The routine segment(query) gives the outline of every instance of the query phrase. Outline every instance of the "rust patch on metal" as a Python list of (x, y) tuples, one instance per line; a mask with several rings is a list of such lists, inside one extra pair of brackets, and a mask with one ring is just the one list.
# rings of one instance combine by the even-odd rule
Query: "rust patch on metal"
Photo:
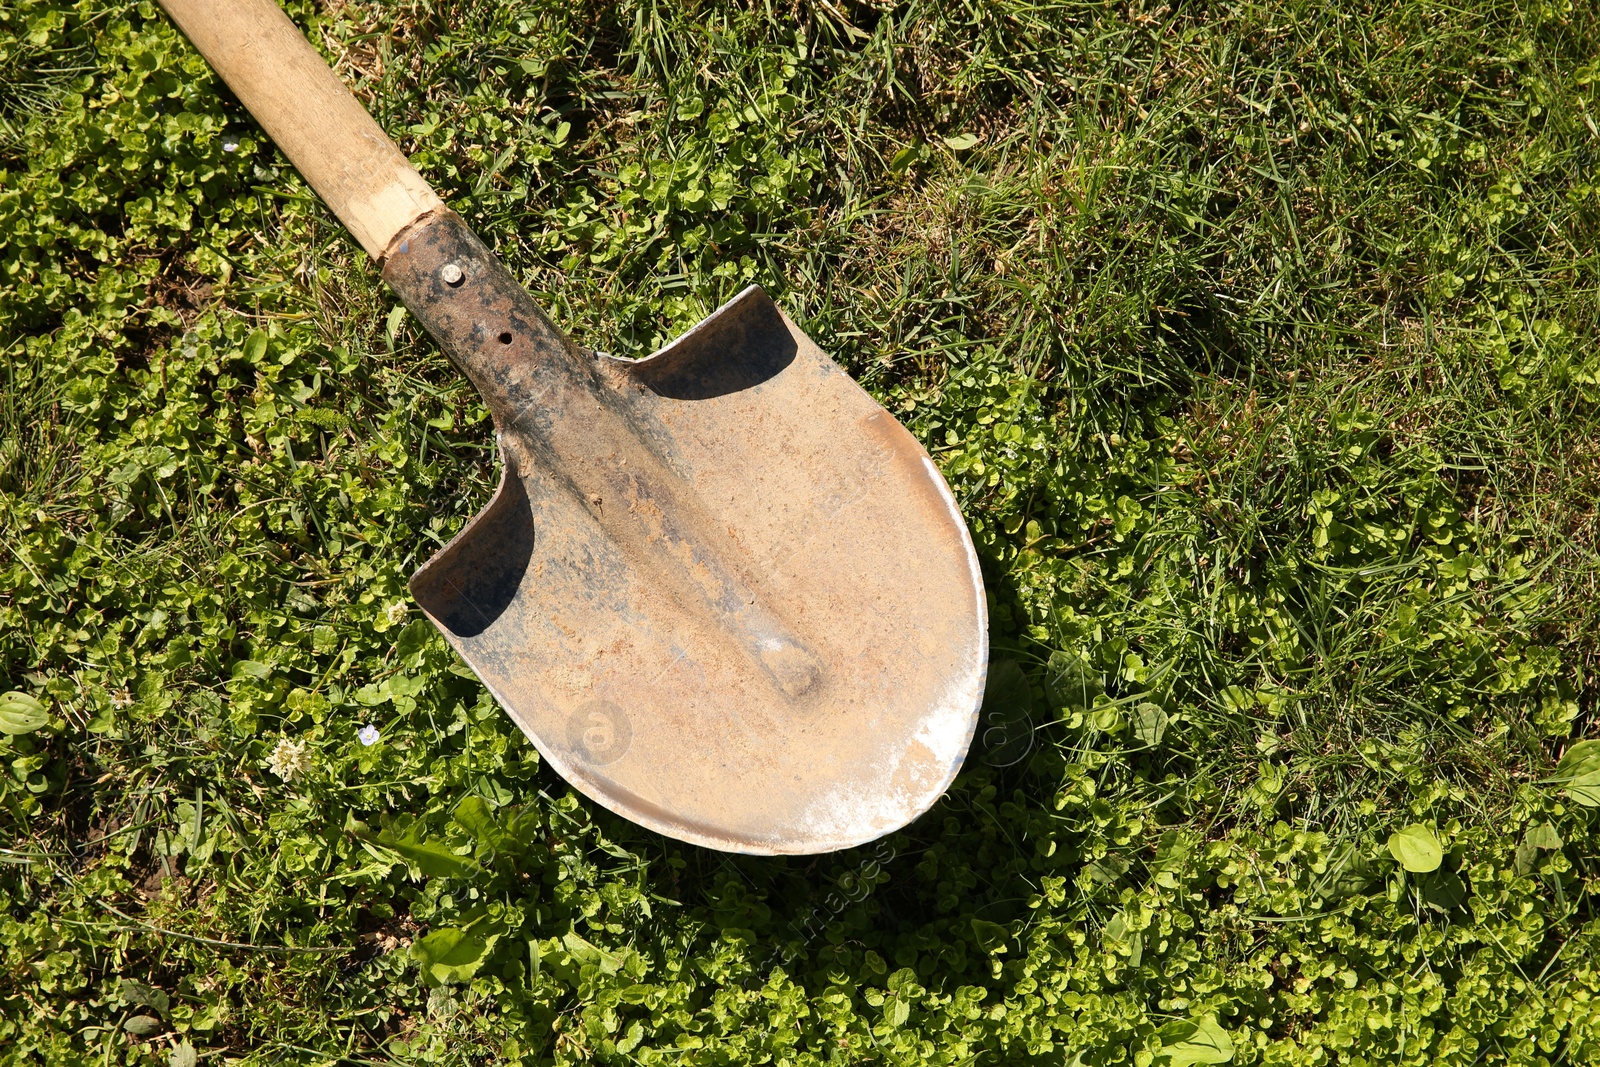
[(495, 417), (506, 473), (490, 505), (411, 580), (416, 599), (560, 774), (611, 810), (672, 836), (716, 848), (761, 853), (810, 853), (856, 845), (906, 824), (934, 802), (957, 771), (973, 734), (988, 656), (984, 596), (969, 535), (944, 482), (917, 441), (799, 331), (759, 289), (750, 288), (661, 352), (637, 363), (596, 356), (572, 347), (456, 216), (447, 213), (420, 222), (398, 242), (383, 272), (407, 305), (484, 394)]

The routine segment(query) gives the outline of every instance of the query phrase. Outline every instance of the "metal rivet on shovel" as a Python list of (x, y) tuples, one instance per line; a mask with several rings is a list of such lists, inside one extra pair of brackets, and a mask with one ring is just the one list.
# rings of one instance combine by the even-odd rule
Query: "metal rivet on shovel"
[[(937, 801), (960, 767), (973, 734), (988, 662), (985, 598), (970, 537), (947, 486), (917, 441), (819, 349), (759, 288), (750, 287), (657, 354), (633, 363), (574, 347), (387, 139), (272, 0), (162, 0), (164, 7), (382, 269), (386, 281), (482, 394), (494, 418), (504, 473), (490, 504), (410, 580), (413, 597), (556, 770), (597, 803), (664, 834), (709, 847), (755, 853), (815, 853), (859, 844), (904, 826)], [(471, 274), (470, 298), (453, 291)]]

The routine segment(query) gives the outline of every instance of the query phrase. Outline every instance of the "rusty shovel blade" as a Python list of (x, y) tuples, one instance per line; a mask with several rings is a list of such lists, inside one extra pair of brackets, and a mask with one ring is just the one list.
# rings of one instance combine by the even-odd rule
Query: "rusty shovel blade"
[(489, 505), (411, 580), (415, 599), (556, 770), (583, 793), (612, 811), (671, 837), (716, 849), (759, 854), (806, 854), (850, 847), (900, 828), (934, 804), (958, 771), (973, 735), (988, 661), (985, 598), (971, 538), (947, 486), (920, 443), (797, 328), (759, 288), (750, 287), (665, 349), (637, 363), (584, 352), (566, 342), (464, 227), (448, 219), (418, 228), (385, 265), (385, 276), (488, 398), (498, 429), (504, 477)]

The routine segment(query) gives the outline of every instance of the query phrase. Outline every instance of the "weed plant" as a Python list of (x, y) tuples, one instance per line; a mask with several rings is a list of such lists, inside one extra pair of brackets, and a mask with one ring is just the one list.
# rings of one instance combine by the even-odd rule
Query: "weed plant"
[(994, 660), (977, 745), (949, 795), (912, 827), (861, 849), (803, 860), (733, 857), (676, 844), (613, 817), (567, 788), (408, 602), (404, 580), (488, 499), (496, 469), (487, 411), (380, 283), (377, 272), (151, 2), (9, 0), (0, 10), (0, 1045), (0, 1063), (1053, 1064), (1589, 1064), (1600, 1062), (1600, 743), (1595, 737), (1600, 14), (1571, 0), (1311, 4), (1305, 0), (826, 0), (797, 4), (294, 0), (289, 10), (415, 162), (581, 344), (643, 356), (750, 283), (759, 283), (929, 446), (971, 520), (991, 596)]

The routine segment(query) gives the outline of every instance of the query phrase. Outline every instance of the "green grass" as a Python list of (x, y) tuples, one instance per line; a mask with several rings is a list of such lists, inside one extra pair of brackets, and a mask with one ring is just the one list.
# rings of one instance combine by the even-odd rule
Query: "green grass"
[[(1554, 1064), (1600, 1063), (1600, 755), (1573, 743), (1596, 736), (1600, 350), (1600, 15), (1574, 2), (875, 3), (801, 5), (357, 2), (291, 9), (422, 170), (582, 345), (644, 355), (757, 281), (930, 447), (961, 501), (983, 555), (996, 656), (978, 746), (947, 797), (912, 827), (859, 850), (805, 860), (733, 857), (678, 845), (614, 818), (566, 788), (412, 609), (404, 579), (488, 499), (496, 474), (488, 414), (320, 205), (152, 4), (18, 0), (0, 10), (0, 686), (0, 1060), (3, 1063), (307, 1063)], [(304, 768), (287, 782), (268, 766), (281, 743), (302, 746)], [(1410, 855), (1410, 840), (1440, 844), (1438, 869)]]

